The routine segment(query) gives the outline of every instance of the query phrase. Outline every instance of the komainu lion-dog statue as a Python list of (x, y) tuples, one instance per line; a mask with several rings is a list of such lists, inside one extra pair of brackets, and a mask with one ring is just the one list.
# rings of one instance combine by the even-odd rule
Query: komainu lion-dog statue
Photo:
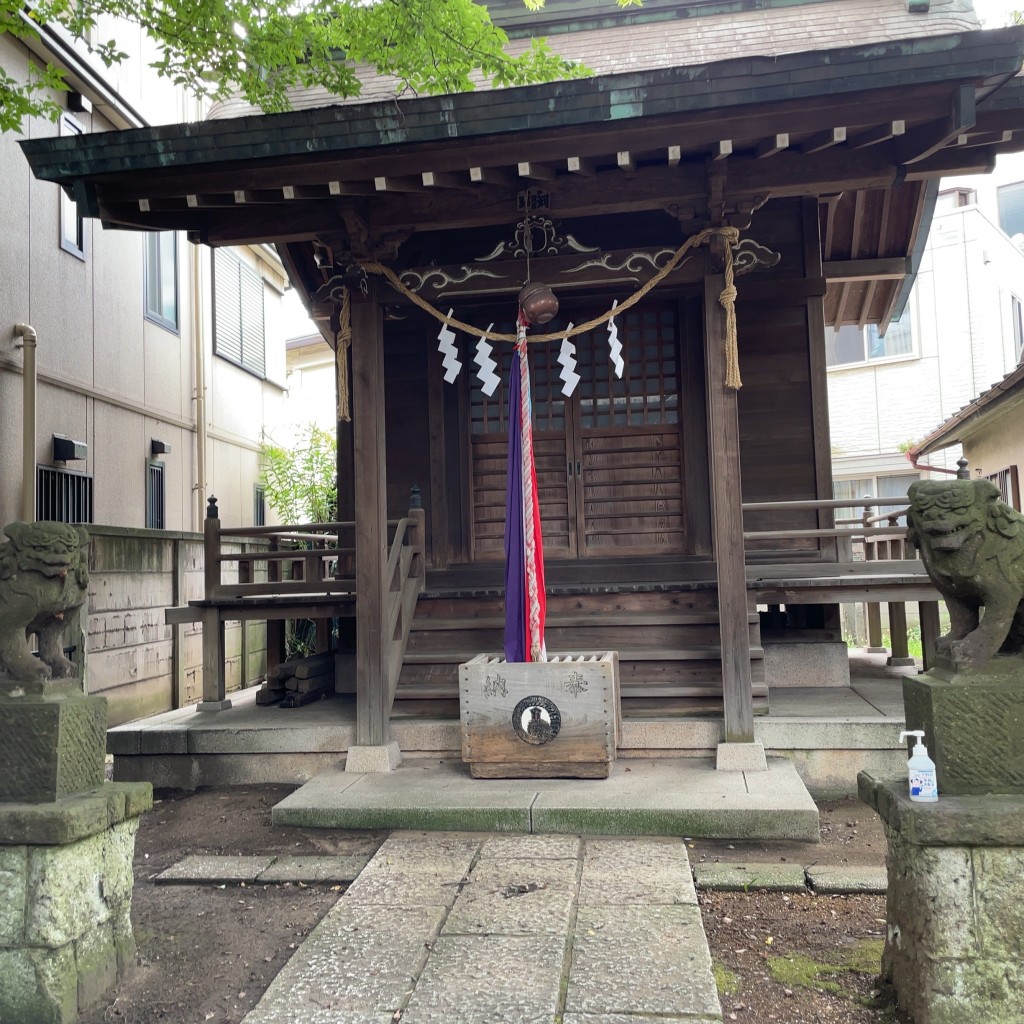
[(999, 490), (989, 480), (956, 480), (948, 481), (919, 481), (909, 487), (908, 540), (918, 548), (928, 575), (945, 600), (951, 618), (951, 631), (937, 640), (936, 653), (951, 660), (958, 670), (979, 669), (997, 653), (1018, 654), (1024, 650), (1024, 517), (1000, 500)]
[[(15, 522), (3, 529), (9, 541), (0, 545), (0, 681), (36, 681), (74, 676), (74, 666), (63, 654), (63, 636), (69, 618), (85, 601), (87, 594), (87, 535), (85, 530), (55, 522), (25, 523)], [(26, 641), (31, 633), (37, 636), (39, 657), (33, 656)]]

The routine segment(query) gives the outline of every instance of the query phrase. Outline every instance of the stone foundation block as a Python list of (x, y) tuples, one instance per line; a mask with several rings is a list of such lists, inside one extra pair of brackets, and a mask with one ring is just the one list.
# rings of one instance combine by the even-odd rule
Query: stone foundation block
[(930, 756), (936, 762), (939, 796), (996, 793), (1024, 793), (1024, 689), (1019, 680), (1002, 674), (960, 676), (938, 668), (927, 673), (903, 679), (907, 729), (923, 729)]
[(849, 652), (845, 643), (840, 641), (817, 643), (764, 642), (763, 646), (765, 680), (770, 687), (821, 687), (850, 685)]
[(88, 697), (77, 694), (54, 700), (30, 696), (3, 701), (0, 716), (0, 802), (42, 803), (55, 801), (72, 794), (100, 786), (103, 782), (107, 703), (104, 697)]
[[(79, 1014), (95, 1004), (134, 966), (135, 950), (130, 917), (133, 878), (132, 865), (138, 817), (115, 819), (112, 825), (70, 842), (47, 845), (26, 834), (24, 843), (0, 845), (0, 1021), (21, 1024), (72, 1024)], [(50, 836), (52, 822), (41, 811), (21, 824), (31, 833), (34, 823), (42, 836)], [(107, 802), (114, 813), (125, 814), (128, 794)], [(102, 791), (77, 797), (79, 802), (103, 801)], [(144, 793), (134, 793), (134, 804), (145, 806)], [(74, 819), (74, 807), (63, 807), (67, 815)], [(110, 786), (111, 796), (118, 797), (118, 787)], [(46, 805), (26, 805), (37, 811)], [(74, 799), (54, 805), (75, 804)]]
[(69, 945), (56, 950), (35, 948), (0, 949), (0, 977), (4, 980), (0, 986), (0, 1020), (29, 1024), (74, 1024), (78, 1016), (78, 979), (73, 947)]
[(916, 1024), (1001, 1024), (1024, 1020), (1024, 907), (1020, 899), (1020, 879), (1024, 873), (1024, 798), (1003, 795), (950, 797), (931, 804), (914, 804), (906, 795), (906, 781), (880, 782), (863, 773), (859, 779), (862, 797), (884, 818), (888, 848), (887, 934), (881, 974), (893, 984), (898, 1002)]

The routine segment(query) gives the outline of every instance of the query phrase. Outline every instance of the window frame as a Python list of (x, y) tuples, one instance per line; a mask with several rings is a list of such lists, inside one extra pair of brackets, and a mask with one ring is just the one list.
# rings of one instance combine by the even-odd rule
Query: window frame
[[(166, 463), (156, 459), (146, 459), (145, 491), (145, 528), (149, 529), (166, 530), (167, 490)], [(157, 477), (160, 481), (159, 494), (154, 486), (154, 482)]]
[[(95, 495), (94, 478), (91, 473), (43, 464), (36, 464), (36, 498), (35, 517), (37, 522), (61, 522), (73, 525), (88, 525), (94, 523), (95, 509)], [(86, 514), (81, 518), (69, 518), (65, 516), (48, 514), (55, 511), (68, 512), (73, 508)]]
[(253, 526), (266, 526), (266, 489), (262, 484), (256, 483), (253, 486)]
[[(213, 296), (213, 353), (261, 380), (267, 379), (266, 366), (266, 328), (265, 283), (261, 274), (228, 248), (216, 248), (212, 262)], [(246, 319), (245, 312), (252, 314), (257, 306), (259, 311), (258, 332), (252, 316)], [(255, 363), (251, 357), (253, 349), (258, 349), (259, 363)]]
[[(175, 230), (162, 232), (147, 232), (144, 250), (144, 318), (176, 334), (180, 334), (180, 299), (178, 234)], [(161, 310), (151, 308), (151, 284), (155, 284), (163, 301), (163, 277), (162, 273), (164, 256), (160, 241), (170, 238), (171, 244), (171, 258), (173, 269), (173, 295), (174, 319), (167, 318)], [(155, 248), (151, 251), (151, 244), (156, 240)]]
[(1005, 184), (997, 187), (997, 212), (999, 228), (1011, 238), (1018, 234), (1024, 233), (1024, 209), (1021, 213), (1021, 223), (1014, 225), (1019, 229), (1013, 232), (1007, 227), (1004, 215), (1008, 204), (1004, 203), (1004, 196), (1011, 196), (1018, 197), (1022, 207), (1024, 207), (1024, 180)]
[(846, 329), (860, 330), (864, 359), (854, 361), (829, 363), (828, 335), (825, 336), (825, 356), (827, 372), (895, 363), (919, 359), (920, 355), (917, 333), (914, 328), (915, 317), (911, 312), (909, 302), (900, 319), (892, 321), (889, 326), (892, 330), (909, 314), (910, 351), (881, 356), (871, 357), (869, 353), (869, 338), (868, 331), (872, 324), (859, 327), (850, 324), (840, 328), (826, 328), (826, 332), (830, 330), (836, 332)]
[[(83, 262), (87, 259), (86, 235), (84, 218), (79, 213), (77, 204), (61, 186), (59, 204), (59, 234), (60, 248)], [(61, 114), (59, 132), (61, 136), (75, 136), (85, 134), (84, 126), (67, 114)], [(74, 231), (69, 230), (73, 223)]]
[[(991, 482), (999, 489), (1003, 501), (1018, 512), (1022, 511), (1021, 506), (1021, 494), (1017, 464), (1012, 464), (1004, 467), (992, 474), (986, 474), (984, 478)], [(1005, 480), (1005, 491), (1002, 484)]]
[(1010, 311), (1014, 342), (1014, 364), (1019, 365), (1024, 359), (1024, 304), (1016, 294), (1010, 293)]

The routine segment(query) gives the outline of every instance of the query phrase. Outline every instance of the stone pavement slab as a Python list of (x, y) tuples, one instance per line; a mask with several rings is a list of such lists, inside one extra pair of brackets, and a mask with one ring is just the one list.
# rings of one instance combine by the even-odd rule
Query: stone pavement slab
[[(722, 1020), (708, 951), (682, 841), (560, 838), (544, 843), (529, 835), (491, 839), (444, 833), (397, 833), (382, 845), (368, 866), (286, 964), (244, 1024), (380, 1024), (400, 1013), (402, 1024), (626, 1024), (653, 1019), (708, 1024)], [(630, 876), (650, 876), (646, 887), (629, 884)]]
[(257, 884), (272, 883), (341, 883), (353, 881), (369, 862), (371, 854), (351, 856), (280, 856), (257, 877)]
[(272, 809), (273, 824), (308, 827), (387, 828), (564, 834), (680, 835), (737, 839), (782, 839), (818, 842), (818, 810), (790, 760), (770, 758), (767, 772), (717, 772), (710, 758), (646, 759), (618, 760), (606, 780), (542, 779), (488, 780), (472, 779), (466, 766), (456, 761), (407, 761), (392, 773), (358, 775), (333, 767), (293, 793)]
[(343, 896), (314, 929), (271, 984), (256, 1008), (245, 1017), (246, 1024), (334, 1024), (341, 1011), (363, 1015), (375, 1020), (374, 1014), (393, 1014), (405, 1004), (443, 921), (444, 909), (435, 907), (371, 907), (350, 905)]
[(579, 858), (582, 847), (582, 841), (578, 836), (517, 834), (513, 836), (493, 836), (485, 841), (480, 854), (481, 860), (498, 859), (507, 858), (511, 856), (523, 858), (546, 858), (575, 860)]
[(888, 875), (885, 867), (871, 866), (839, 865), (841, 866), (811, 866), (806, 869), (807, 884), (817, 892), (823, 894), (838, 894), (865, 893), (884, 894), (888, 887)]
[(582, 1014), (569, 1013), (564, 1015), (562, 1019), (562, 1024), (721, 1024), (722, 1017), (695, 1017), (689, 1014), (684, 1017), (670, 1016), (661, 1016), (654, 1018), (648, 1015), (620, 1014), (592, 1014), (588, 1013)]
[(607, 839), (587, 841), (580, 892), (580, 904), (589, 906), (630, 904), (697, 904), (687, 851), (680, 840), (629, 840)]
[(427, 965), (401, 1018), (403, 1024), (506, 1024), (552, 1023), (556, 1014), (565, 956), (565, 935), (540, 935), (524, 936), (487, 935), (442, 937), (436, 942)]
[(154, 880), (157, 884), (207, 884), (254, 883), (261, 873), (267, 870), (276, 858), (272, 856), (221, 856), (191, 855), (173, 865), (158, 875)]
[(805, 868), (796, 864), (756, 863), (747, 864), (735, 863), (704, 863), (694, 865), (693, 870), (697, 888), (730, 891), (762, 890), (780, 892), (804, 892), (806, 887)]
[(681, 1008), (713, 1018), (721, 1012), (711, 968), (711, 959), (698, 907), (694, 906), (654, 906), (581, 907), (577, 917), (565, 1011), (569, 1013), (625, 1013), (661, 1015), (679, 1014)]

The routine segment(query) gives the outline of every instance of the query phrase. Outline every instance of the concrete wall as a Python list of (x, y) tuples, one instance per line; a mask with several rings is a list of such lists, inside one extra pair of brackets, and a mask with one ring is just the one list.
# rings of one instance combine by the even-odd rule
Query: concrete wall
[[(1012, 295), (1024, 299), (1024, 255), (998, 227), (997, 187), (1001, 184), (1024, 180), (1024, 157), (1001, 158), (993, 175), (943, 180), (942, 190), (963, 187), (974, 190), (978, 201), (967, 206), (937, 210), (910, 303), (916, 351), (908, 357), (830, 369), (828, 375), (834, 477), (914, 472), (899, 448), (918, 440), (1012, 369), (1016, 361), (1010, 312)], [(961, 452), (955, 447), (928, 457), (927, 462), (953, 468)]]
[[(164, 621), (164, 609), (203, 597), (203, 548), (201, 534), (91, 526), (89, 553), (90, 582), (82, 630), (84, 636), (86, 693), (108, 697), (110, 726), (197, 702), (202, 697), (202, 630), (199, 623), (169, 627)], [(227, 690), (236, 690), (263, 678), (266, 668), (266, 628), (264, 623), (227, 623), (225, 631)]]

